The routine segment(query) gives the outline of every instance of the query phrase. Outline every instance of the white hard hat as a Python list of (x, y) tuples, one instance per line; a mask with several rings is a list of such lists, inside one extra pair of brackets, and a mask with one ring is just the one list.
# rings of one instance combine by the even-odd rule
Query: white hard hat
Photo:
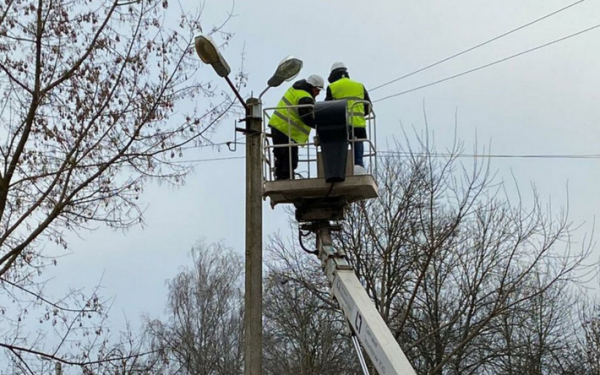
[(321, 76), (317, 75), (310, 75), (306, 80), (306, 82), (314, 87), (318, 88), (322, 90), (324, 87), (324, 80)]
[(343, 62), (336, 62), (332, 64), (331, 71), (333, 71), (337, 69), (347, 69), (347, 68)]

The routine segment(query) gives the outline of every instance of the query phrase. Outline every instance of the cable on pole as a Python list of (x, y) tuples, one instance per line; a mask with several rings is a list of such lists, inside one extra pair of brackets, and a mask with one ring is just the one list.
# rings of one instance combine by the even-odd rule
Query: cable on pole
[(306, 248), (303, 242), (303, 237), (306, 237), (310, 235), (310, 232), (305, 234), (306, 233), (303, 233), (301, 229), (298, 229), (299, 235), (299, 242), (302, 249), (306, 252), (313, 255), (318, 255), (318, 251), (316, 250), (310, 250)]

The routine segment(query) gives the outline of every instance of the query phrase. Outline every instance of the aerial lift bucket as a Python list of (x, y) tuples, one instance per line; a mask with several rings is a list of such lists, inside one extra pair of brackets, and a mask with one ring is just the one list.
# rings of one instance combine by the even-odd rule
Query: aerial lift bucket
[(314, 107), (314, 112), (316, 127), (316, 131), (320, 142), (325, 178), (327, 183), (340, 182), (345, 181), (348, 144), (348, 133), (347, 100), (337, 100), (335, 101), (317, 102)]

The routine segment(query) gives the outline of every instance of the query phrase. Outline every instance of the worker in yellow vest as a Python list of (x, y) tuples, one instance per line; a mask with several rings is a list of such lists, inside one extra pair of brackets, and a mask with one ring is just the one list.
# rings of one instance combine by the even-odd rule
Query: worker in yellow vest
[[(308, 140), (311, 129), (315, 127), (314, 118), (314, 100), (324, 88), (324, 82), (323, 78), (317, 75), (311, 75), (306, 79), (295, 82), (292, 87), (288, 89), (278, 104), (276, 109), (270, 119), (269, 124), (274, 145), (288, 145), (288, 147), (275, 147), (273, 152), (275, 160), (275, 180), (294, 179), (294, 172), (298, 165), (298, 147), (294, 144), (306, 144)], [(300, 105), (307, 105), (306, 107), (294, 108), (285, 108)]]
[[(350, 139), (354, 139), (353, 145), (354, 155), (354, 165), (358, 165), (364, 168), (363, 153), (364, 155), (364, 145), (362, 141), (356, 141), (367, 138), (366, 125), (366, 121), (365, 117), (370, 113), (371, 109), (370, 99), (367, 91), (363, 84), (350, 79), (347, 68), (343, 62), (336, 62), (332, 65), (330, 74), (328, 78), (330, 85), (328, 86), (325, 100), (338, 100), (347, 99), (348, 103), (350, 132)], [(366, 101), (369, 103), (359, 102), (356, 100)]]

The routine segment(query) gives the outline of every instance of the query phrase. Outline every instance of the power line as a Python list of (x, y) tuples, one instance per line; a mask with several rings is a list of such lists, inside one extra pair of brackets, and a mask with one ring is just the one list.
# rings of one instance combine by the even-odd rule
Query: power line
[(600, 27), (600, 24), (588, 28), (575, 33), (555, 40), (539, 46), (521, 52), (504, 58), (464, 72), (442, 79), (420, 86), (394, 94), (375, 100), (373, 103), (382, 101), (391, 98), (395, 97), (437, 84), (443, 82), (480, 70), (497, 64), (508, 60), (537, 50), (551, 45), (585, 33)]
[(600, 154), (467, 154), (461, 153), (457, 154), (443, 153), (416, 153), (392, 151), (378, 151), (378, 155), (387, 155), (407, 157), (412, 156), (423, 156), (428, 155), (434, 157), (458, 157), (465, 158), (463, 157), (474, 158), (508, 158), (551, 159), (600, 159)]
[(482, 43), (478, 44), (463, 51), (448, 57), (417, 70), (400, 77), (387, 82), (368, 90), (372, 92), (378, 89), (423, 71), (464, 54), (471, 51), (497, 40), (534, 24), (570, 8), (586, 0), (580, 0), (567, 6), (557, 10), (542, 17), (521, 26), (497, 36)]
[(220, 161), (238, 159), (243, 159), (246, 157), (244, 156), (234, 156), (232, 157), (224, 157), (218, 158), (200, 159), (186, 160), (176, 161), (169, 161), (167, 162), (173, 164), (186, 163), (192, 163), (209, 162)]
[[(600, 159), (600, 154), (466, 154), (462, 153), (458, 154), (442, 153), (416, 153), (393, 151), (385, 151), (377, 151), (378, 156), (385, 156), (387, 155), (405, 157), (418, 156), (423, 156), (428, 155), (437, 158), (447, 157), (468, 158), (511, 158), (534, 159)], [(245, 158), (245, 156), (234, 156), (230, 157), (213, 158), (203, 159), (198, 159), (178, 161), (169, 161), (169, 163), (179, 164), (180, 163), (193, 163), (210, 162), (232, 160)]]
[[(226, 141), (226, 142), (202, 144), (198, 145), (184, 146), (176, 148), (176, 150), (184, 150), (195, 149), (211, 147), (215, 147), (219, 148), (221, 146), (231, 145), (235, 144), (239, 144), (244, 145), (245, 143), (237, 141)], [(239, 139), (243, 139), (243, 136), (242, 138)]]

